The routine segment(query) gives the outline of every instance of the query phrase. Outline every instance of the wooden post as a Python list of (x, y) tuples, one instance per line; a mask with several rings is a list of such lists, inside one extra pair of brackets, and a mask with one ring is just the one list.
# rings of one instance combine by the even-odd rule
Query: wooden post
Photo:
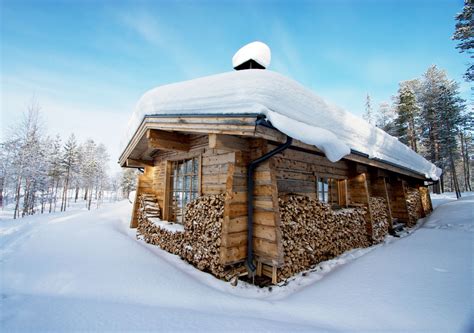
[(408, 211), (406, 193), (405, 186), (402, 180), (398, 179), (391, 179), (389, 183), (389, 188), (388, 188), (392, 217), (399, 220), (401, 222), (405, 223), (409, 222), (409, 215)]
[(366, 173), (361, 173), (348, 179), (348, 195), (350, 199), (350, 203), (357, 205), (363, 205), (368, 211), (366, 225), (367, 234), (370, 240), (374, 239), (373, 238), (372, 221), (372, 214), (369, 203), (369, 194), (367, 182), (367, 178)]
[(168, 221), (170, 216), (169, 211), (171, 196), (171, 178), (170, 176), (172, 171), (171, 169), (172, 165), (172, 161), (166, 161), (165, 172), (165, 189), (164, 196), (163, 219)]

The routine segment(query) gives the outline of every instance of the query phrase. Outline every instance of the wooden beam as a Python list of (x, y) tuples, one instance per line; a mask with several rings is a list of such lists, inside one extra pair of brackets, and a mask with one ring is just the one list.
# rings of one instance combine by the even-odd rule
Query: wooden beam
[(216, 134), (209, 134), (209, 148), (214, 149), (219, 149), (235, 151), (248, 151), (250, 147), (248, 141), (244, 138), (242, 138), (230, 135)]
[(144, 168), (147, 166), (154, 166), (153, 161), (139, 160), (131, 159), (127, 159), (126, 162), (126, 166), (132, 168)]
[(179, 134), (181, 133), (163, 131), (159, 130), (150, 129), (147, 131), (148, 147), (154, 149), (168, 150), (177, 151), (189, 151), (190, 147), (189, 140), (189, 135)]
[[(344, 156), (342, 160), (347, 160), (361, 163), (363, 165), (375, 167), (401, 174), (405, 175), (422, 180), (425, 180), (425, 178), (422, 174), (389, 164), (382, 161), (369, 159), (369, 158), (351, 153), (351, 154)], [(275, 129), (271, 129), (258, 125), (255, 130), (255, 136), (264, 138), (271, 141), (282, 143), (286, 141), (286, 136), (279, 131)], [(323, 153), (313, 145), (306, 144), (298, 140), (293, 140), (292, 146), (298, 147), (303, 149), (311, 153), (320, 155)], [(359, 172), (367, 172), (362, 170)]]

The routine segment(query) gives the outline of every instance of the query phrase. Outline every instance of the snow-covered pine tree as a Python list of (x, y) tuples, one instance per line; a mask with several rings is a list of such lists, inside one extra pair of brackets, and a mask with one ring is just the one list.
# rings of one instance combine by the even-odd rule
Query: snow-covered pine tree
[(366, 97), (365, 107), (365, 111), (363, 115), (363, 119), (372, 124), (374, 123), (374, 119), (373, 115), (371, 98), (369, 94), (367, 94)]
[(452, 184), (453, 184), (452, 188), (455, 192), (458, 199), (461, 195), (461, 193), (455, 166), (455, 160), (460, 159), (457, 139), (464, 120), (462, 116), (462, 112), (464, 108), (464, 101), (459, 97), (458, 90), (458, 85), (455, 81), (444, 82), (444, 84), (440, 87), (441, 93), (438, 102), (438, 114), (439, 122), (440, 153), (446, 167), (447, 166), (451, 173)]
[[(420, 108), (420, 118), (421, 142), (426, 150), (425, 155), (428, 159), (442, 169), (444, 168), (440, 153), (440, 144), (439, 129), (440, 125), (439, 112), (441, 88), (447, 81), (446, 73), (438, 68), (437, 66), (433, 65), (424, 73), (419, 96)], [(443, 187), (443, 176), (442, 174), (440, 184)], [(437, 192), (445, 190), (442, 188), (440, 189), (436, 189)]]
[[(466, 52), (472, 60), (474, 57), (472, 50), (474, 49), (474, 26), (473, 15), (474, 7), (473, 0), (465, 0), (464, 4), (463, 11), (456, 15), (456, 20), (455, 31), (452, 39), (459, 41), (458, 45), (456, 47), (461, 53)], [(464, 76), (467, 81), (474, 81), (474, 64), (469, 63), (466, 72)]]
[(20, 142), (17, 138), (13, 138), (9, 134), (9, 139), (1, 143), (0, 144), (0, 206), (2, 209), (9, 204), (10, 200), (14, 197), (14, 192), (12, 188), (16, 181), (16, 174), (17, 170), (14, 166), (14, 162), (19, 153), (20, 149)]
[(394, 135), (399, 138), (400, 141), (407, 145), (416, 152), (418, 152), (418, 129), (416, 128), (417, 120), (419, 116), (419, 110), (414, 89), (415, 83), (411, 81), (400, 82), (398, 93), (395, 99), (395, 110), (396, 116), (394, 122)]
[(383, 102), (379, 104), (379, 106), (378, 111), (376, 115), (376, 126), (391, 135), (395, 135), (395, 128), (394, 123), (395, 113), (393, 107), (387, 102)]
[(64, 185), (62, 195), (61, 207), (61, 211), (65, 211), (67, 206), (68, 194), (70, 180), (74, 171), (75, 173), (78, 161), (78, 151), (77, 142), (74, 134), (71, 134), (65, 144), (63, 148), (63, 154), (61, 162), (64, 172), (65, 176), (64, 181)]
[(460, 163), (461, 165), (460, 170), (463, 174), (462, 181), (462, 186), (465, 191), (472, 191), (472, 183), (471, 164), (474, 162), (470, 160), (472, 155), (473, 157), (474, 149), (473, 135), (474, 129), (474, 111), (472, 107), (471, 108), (465, 107), (463, 112), (461, 116), (462, 118), (461, 124), (459, 128), (459, 148), (461, 156)]
[(122, 195), (126, 198), (128, 198), (131, 192), (135, 190), (136, 190), (137, 182), (137, 171), (134, 169), (127, 168), (122, 171), (121, 184), (122, 191)]
[(14, 127), (11, 134), (12, 141), (16, 141), (17, 152), (12, 159), (12, 165), (15, 175), (15, 198), (14, 219), (20, 216), (20, 202), (23, 193), (23, 208), (21, 214), (24, 216), (34, 212), (35, 195), (35, 191), (36, 164), (41, 156), (41, 138), (43, 127), (40, 120), (40, 106), (34, 97), (29, 104), (21, 122), (18, 126)]
[(473, 140), (472, 129), (468, 130), (462, 128), (459, 134), (460, 141), (460, 145), (462, 161), (463, 183), (465, 191), (472, 191), (472, 182), (471, 177), (472, 179), (471, 166), (471, 156), (473, 156), (474, 150), (474, 144)]
[(74, 202), (76, 202), (79, 197), (79, 191), (84, 189), (84, 182), (82, 178), (82, 164), (84, 159), (83, 158), (83, 153), (82, 151), (83, 145), (78, 145), (77, 150), (77, 161), (76, 170), (78, 171), (73, 173), (71, 179), (71, 183), (74, 188)]
[(100, 163), (97, 159), (97, 145), (92, 139), (88, 139), (82, 146), (82, 153), (81, 174), (84, 182), (83, 184), (85, 188), (85, 193), (86, 207), (90, 210), (93, 195), (93, 191)]
[(49, 154), (49, 169), (48, 173), (49, 179), (49, 196), (48, 194), (49, 212), (56, 211), (58, 189), (59, 189), (60, 182), (63, 175), (64, 171), (62, 167), (62, 154), (61, 150), (62, 146), (62, 141), (58, 134), (52, 141), (50, 145)]
[(109, 179), (107, 173), (107, 167), (109, 160), (109, 155), (105, 146), (102, 143), (97, 146), (95, 153), (95, 158), (97, 162), (97, 171), (95, 185), (96, 189), (95, 191), (96, 205), (98, 209), (103, 200), (104, 194), (104, 190), (106, 190), (108, 186)]

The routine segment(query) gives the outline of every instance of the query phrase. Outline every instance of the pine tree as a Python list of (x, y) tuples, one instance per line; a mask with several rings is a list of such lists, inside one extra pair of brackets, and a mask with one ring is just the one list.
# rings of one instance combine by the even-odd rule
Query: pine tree
[(464, 108), (463, 100), (459, 96), (458, 91), (458, 84), (453, 81), (445, 82), (440, 88), (440, 94), (438, 102), (438, 117), (440, 121), (439, 127), (440, 149), (440, 155), (444, 161), (443, 165), (446, 165), (450, 170), (453, 183), (453, 188), (456, 194), (457, 198), (461, 197), (461, 193), (455, 166), (455, 160), (459, 158), (458, 144), (457, 140), (463, 121), (462, 112)]
[(413, 88), (413, 84), (409, 81), (400, 83), (398, 93), (396, 97), (395, 103), (396, 117), (394, 121), (394, 130), (395, 134), (399, 139), (402, 142), (407, 145), (416, 152), (418, 152), (418, 138), (416, 124), (419, 113), (419, 108), (417, 104), (415, 92)]
[(96, 177), (99, 169), (99, 163), (100, 163), (97, 159), (97, 155), (96, 153), (97, 149), (97, 145), (92, 139), (88, 139), (82, 146), (82, 156), (83, 160), (81, 166), (81, 174), (84, 181), (86, 206), (90, 211), (92, 201), (93, 193), (94, 186), (96, 181)]
[(122, 190), (122, 194), (125, 198), (129, 198), (130, 192), (136, 190), (137, 182), (137, 172), (135, 169), (131, 169), (127, 168), (129, 169), (125, 169), (122, 171), (121, 186)]
[(20, 216), (20, 201), (23, 193), (23, 208), (21, 214), (23, 216), (34, 213), (35, 193), (35, 186), (36, 168), (38, 162), (41, 157), (41, 139), (43, 128), (40, 118), (40, 106), (34, 97), (29, 104), (21, 122), (17, 127), (13, 129), (12, 137), (17, 143), (17, 151), (12, 160), (12, 166), (15, 171), (15, 198), (14, 219)]
[(366, 97), (365, 108), (365, 112), (362, 118), (371, 124), (375, 123), (374, 122), (372, 110), (372, 105), (371, 98), (369, 94), (368, 93)]
[(426, 149), (425, 153), (427, 158), (441, 168), (445, 167), (442, 163), (440, 153), (439, 120), (438, 113), (440, 104), (439, 100), (441, 92), (441, 88), (447, 80), (446, 73), (435, 66), (430, 66), (424, 75), (421, 86), (420, 101), (420, 118), (421, 122), (420, 126), (422, 143)]
[(394, 123), (395, 113), (393, 109), (390, 105), (390, 104), (386, 102), (383, 102), (379, 104), (379, 106), (378, 111), (376, 117), (376, 126), (391, 135), (395, 135), (395, 128)]
[(69, 184), (72, 174), (76, 171), (76, 167), (78, 162), (78, 151), (77, 142), (74, 134), (71, 134), (66, 143), (65, 143), (62, 161), (61, 162), (65, 175), (64, 185), (63, 189), (61, 207), (61, 211), (65, 211), (67, 205)]
[(56, 211), (57, 197), (58, 190), (60, 183), (60, 181), (64, 173), (62, 166), (62, 157), (61, 150), (62, 142), (61, 137), (57, 136), (52, 142), (49, 152), (49, 170), (48, 174), (50, 179), (49, 207), (49, 212)]
[[(473, 0), (465, 0), (464, 7), (462, 12), (456, 15), (456, 20), (455, 31), (452, 39), (459, 41), (458, 45), (456, 47), (461, 53), (465, 52), (470, 55), (470, 59), (474, 58), (472, 51), (474, 47), (474, 34), (473, 11)], [(470, 63), (464, 76), (467, 81), (474, 81), (474, 64)]]

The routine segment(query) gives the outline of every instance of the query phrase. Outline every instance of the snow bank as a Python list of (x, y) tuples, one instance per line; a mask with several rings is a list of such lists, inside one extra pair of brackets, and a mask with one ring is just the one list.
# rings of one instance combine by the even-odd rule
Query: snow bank
[(184, 225), (161, 220), (162, 219), (156, 218), (148, 218), (149, 221), (154, 225), (159, 228), (163, 229), (172, 233), (180, 232), (184, 232)]
[(352, 250), (335, 259), (322, 263), (309, 272), (296, 277), (287, 285), (263, 289), (240, 282), (236, 288), (192, 267), (174, 255), (135, 239), (135, 230), (129, 229), (131, 206), (126, 200), (115, 204), (105, 204), (101, 210), (80, 210), (33, 216), (17, 220), (0, 218), (3, 231), (0, 237), (0, 295), (0, 328), (4, 331), (139, 331), (266, 331), (270, 332), (321, 331), (469, 332), (473, 326), (473, 301), (472, 276), (474, 262), (472, 248), (474, 232), (472, 228), (474, 199), (472, 197), (441, 205), (411, 236), (400, 239), (388, 237), (385, 243), (366, 249)]
[(334, 162), (349, 154), (351, 149), (366, 154), (371, 158), (378, 158), (418, 172), (436, 181), (439, 177), (441, 170), (390, 135), (368, 123), (359, 117), (327, 103), (311, 91), (295, 81), (269, 70), (244, 70), (225, 73), (158, 87), (145, 93), (139, 101), (129, 123), (123, 150), (146, 115), (211, 114), (264, 114), (277, 129), (303, 142), (314, 145), (323, 151), (330, 160)]

